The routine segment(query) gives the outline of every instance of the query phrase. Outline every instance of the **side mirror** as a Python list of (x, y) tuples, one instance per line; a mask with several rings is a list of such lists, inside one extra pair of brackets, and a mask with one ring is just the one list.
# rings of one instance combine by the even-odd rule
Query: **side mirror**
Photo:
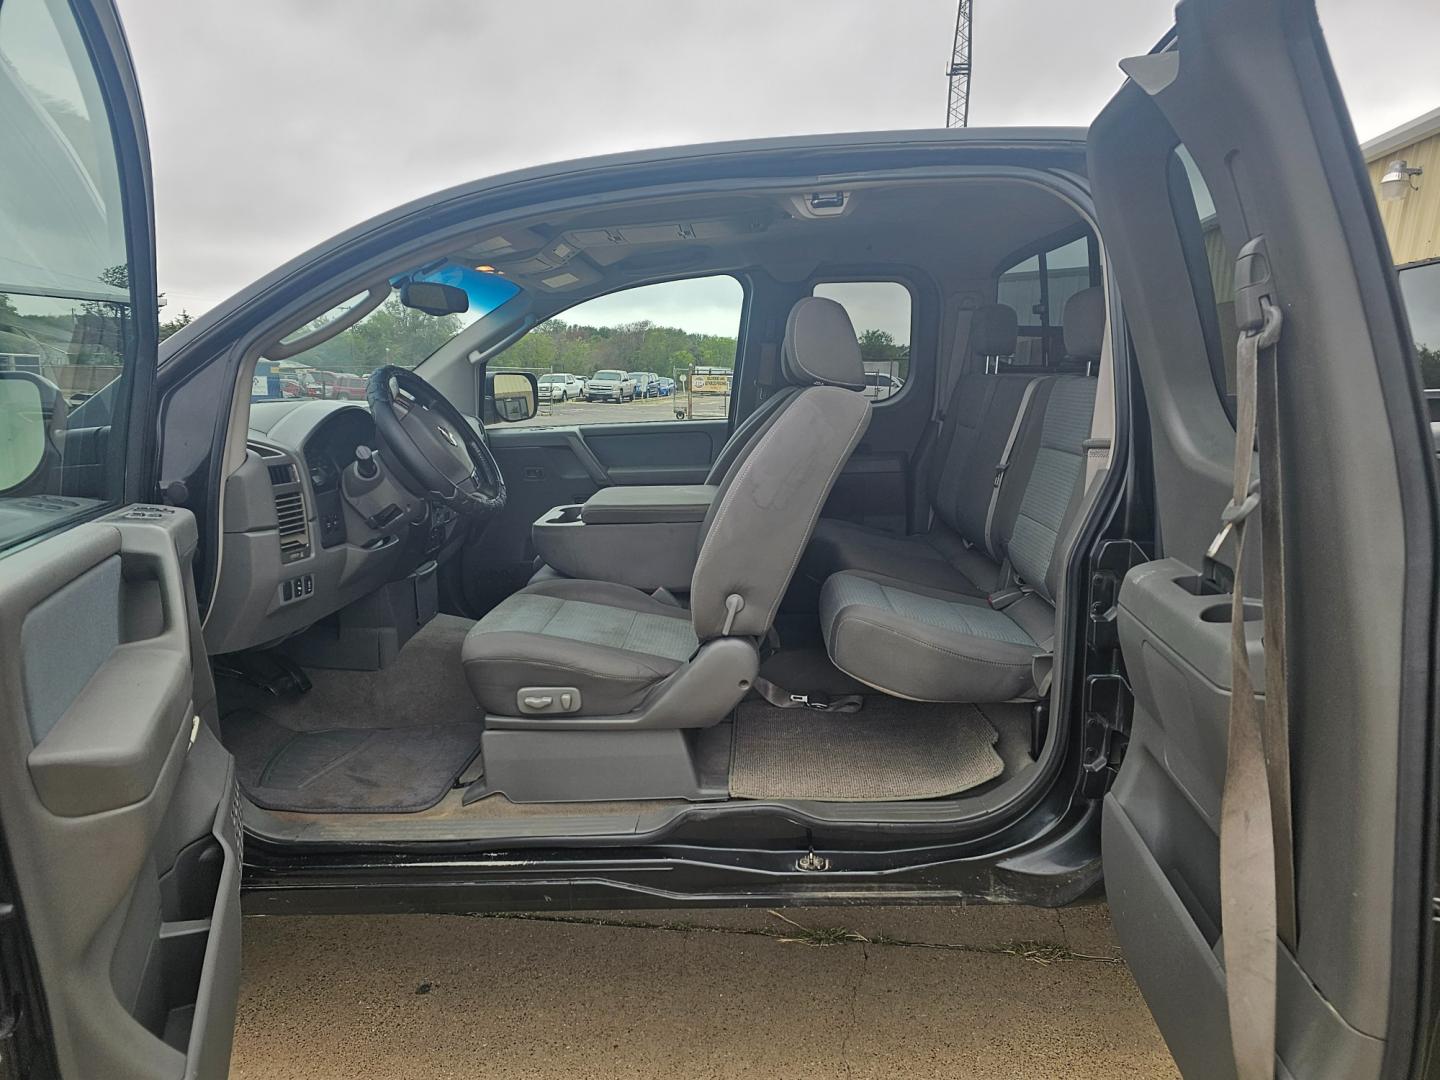
[(46, 461), (52, 430), (63, 420), (64, 403), (54, 385), (40, 377), (26, 372), (0, 372), (0, 491), (11, 491), (33, 480)]
[(483, 412), (483, 421), (488, 424), (496, 421), (515, 422), (527, 420), (536, 415), (538, 398), (538, 384), (536, 375), (529, 372), (503, 371), (487, 371)]
[(434, 282), (411, 281), (401, 286), (400, 299), (404, 306), (435, 316), (465, 313), (469, 307), (469, 297), (465, 290), (456, 286)]

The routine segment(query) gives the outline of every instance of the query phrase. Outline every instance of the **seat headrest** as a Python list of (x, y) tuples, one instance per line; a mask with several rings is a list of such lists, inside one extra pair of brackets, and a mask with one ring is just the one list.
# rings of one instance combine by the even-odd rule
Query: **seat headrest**
[(971, 355), (987, 357), (1012, 357), (1016, 352), (1018, 329), (1018, 318), (1014, 309), (1008, 305), (998, 303), (978, 306), (971, 315), (970, 329)]
[(782, 369), (788, 381), (796, 385), (830, 385), (861, 391), (866, 385), (859, 345), (848, 313), (840, 303), (826, 298), (805, 297), (795, 303), (787, 320), (782, 353)]
[(1103, 287), (1095, 286), (1076, 292), (1065, 303), (1063, 314), (1063, 336), (1065, 352), (1068, 358), (1084, 360), (1098, 359), (1101, 353), (1106, 319), (1105, 297)]

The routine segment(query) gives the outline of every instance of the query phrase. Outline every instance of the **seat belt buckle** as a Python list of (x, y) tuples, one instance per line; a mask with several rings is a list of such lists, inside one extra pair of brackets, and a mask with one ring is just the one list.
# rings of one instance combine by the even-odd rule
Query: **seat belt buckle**
[(1017, 602), (1033, 590), (1023, 587), (1000, 590), (987, 596), (987, 605), (994, 610), (1002, 610)]
[(830, 701), (821, 695), (815, 694), (791, 693), (788, 699), (797, 706), (819, 711), (829, 711), (831, 707)]

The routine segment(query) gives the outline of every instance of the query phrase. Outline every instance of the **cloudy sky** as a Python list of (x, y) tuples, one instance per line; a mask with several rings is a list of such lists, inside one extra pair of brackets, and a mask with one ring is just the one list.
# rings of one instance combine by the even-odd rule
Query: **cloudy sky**
[[(404, 0), (248, 0), (244, 4), (197, 0), (120, 0), (144, 96), (154, 161), (161, 288), (171, 297), (169, 311), (201, 312), (288, 258), (365, 218), (430, 191), (510, 168), (589, 154), (687, 142), (800, 133), (943, 125), (955, 0), (727, 0), (723, 3), (668, 0)], [(1119, 85), (1118, 57), (1146, 51), (1170, 25), (1172, 6), (1162, 0), (983, 0), (977, 4), (971, 125), (1086, 124)], [(1362, 141), (1440, 105), (1439, 6), (1432, 0), (1320, 0), (1321, 19)]]

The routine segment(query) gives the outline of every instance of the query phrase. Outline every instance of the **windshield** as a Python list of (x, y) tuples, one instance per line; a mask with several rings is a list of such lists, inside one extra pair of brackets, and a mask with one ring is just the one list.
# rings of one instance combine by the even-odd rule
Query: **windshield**
[(591, 378), (592, 381), (621, 381), (625, 376), (623, 372), (616, 370), (602, 370), (595, 373)]
[[(447, 261), (394, 277), (391, 292), (378, 307), (336, 335), (283, 361), (260, 360), (252, 387), (252, 400), (275, 400), (297, 396), (295, 387), (285, 385), (286, 378), (301, 385), (301, 396), (324, 398), (352, 398), (363, 395), (363, 387), (373, 369), (390, 364), (412, 369), (468, 327), (519, 294), (520, 286), (498, 274)], [(435, 315), (404, 305), (399, 288), (411, 282), (429, 282), (452, 286), (463, 291), (469, 304), (463, 313)], [(293, 331), (283, 341), (291, 344), (347, 315), (370, 294), (358, 294)]]
[(538, 380), (542, 383), (561, 383), (565, 381), (566, 377), (565, 375), (544, 375)]

